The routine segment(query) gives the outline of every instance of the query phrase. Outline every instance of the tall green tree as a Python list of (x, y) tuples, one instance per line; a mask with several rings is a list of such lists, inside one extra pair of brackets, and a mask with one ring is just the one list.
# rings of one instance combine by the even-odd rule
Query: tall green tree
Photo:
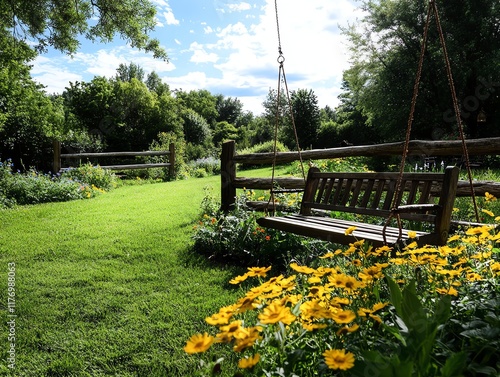
[(215, 96), (211, 94), (208, 90), (194, 90), (187, 92), (180, 90), (176, 92), (176, 97), (184, 107), (188, 108), (193, 110), (205, 119), (210, 126), (214, 129), (216, 121), (218, 114), (216, 106), (217, 100)]
[(166, 59), (167, 55), (157, 39), (150, 38), (148, 34), (156, 27), (156, 9), (152, 1), (144, 0), (13, 0), (0, 2), (0, 32), (11, 34), (19, 41), (29, 40), (34, 42), (37, 51), (46, 51), (49, 46), (66, 53), (73, 54), (78, 50), (80, 43), (78, 39), (81, 35), (92, 41), (109, 42), (118, 34), (134, 47), (150, 52), (156, 57)]
[(117, 69), (117, 72), (115, 76), (116, 80), (126, 82), (130, 82), (134, 78), (140, 81), (144, 81), (145, 73), (142, 67), (135, 63), (131, 62), (128, 65), (121, 63)]
[[(319, 129), (321, 124), (320, 109), (318, 105), (318, 100), (313, 90), (299, 89), (292, 92), (291, 97), (293, 117), (300, 147), (303, 149), (312, 147), (316, 142)], [(293, 129), (289, 129), (288, 135), (294, 135)]]
[(225, 97), (221, 94), (215, 96), (216, 98), (216, 109), (218, 113), (217, 119), (216, 117), (217, 122), (225, 121), (231, 124), (235, 125), (239, 125), (238, 122), (239, 118), (243, 116), (243, 103), (237, 98)]
[[(352, 43), (352, 65), (345, 75), (348, 90), (353, 92), (352, 98), (356, 109), (366, 120), (367, 126), (373, 128), (382, 141), (403, 140), (407, 124), (427, 10), (427, 0), (363, 0), (360, 4), (366, 15), (360, 22), (344, 31)], [(452, 0), (437, 2), (441, 21), (463, 119), (469, 137), (486, 137), (500, 134), (500, 64), (500, 25), (500, 8), (497, 0)], [(433, 18), (425, 55), (420, 89), (412, 132), (412, 138), (433, 139), (456, 138), (457, 126), (454, 117), (450, 90), (448, 86), (444, 60), (435, 23)], [(482, 111), (487, 114), (487, 122), (477, 124), (478, 114)]]
[(42, 86), (31, 80), (29, 62), (37, 55), (27, 44), (14, 40), (13, 36), (0, 34), (0, 160), (11, 158), (17, 169), (33, 167), (50, 169), (50, 164), (45, 163), (51, 160), (51, 156), (46, 152), (50, 150), (52, 144), (51, 139), (60, 132), (64, 118), (61, 100), (51, 98), (45, 94)]

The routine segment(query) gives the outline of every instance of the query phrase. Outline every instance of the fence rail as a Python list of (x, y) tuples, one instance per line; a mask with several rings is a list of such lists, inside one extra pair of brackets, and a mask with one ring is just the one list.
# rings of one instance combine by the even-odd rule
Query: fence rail
[(88, 153), (61, 153), (61, 143), (57, 141), (54, 141), (54, 155), (53, 170), (56, 172), (60, 171), (62, 167), (62, 159), (80, 159), (78, 160), (93, 158), (99, 159), (109, 157), (129, 157), (152, 156), (169, 156), (169, 163), (153, 163), (131, 164), (99, 165), (104, 169), (115, 170), (141, 169), (169, 167), (169, 175), (174, 177), (175, 171), (175, 147), (174, 143), (171, 143), (168, 151), (138, 151), (116, 152)]
[[(221, 163), (221, 209), (226, 212), (234, 206), (236, 195), (236, 189), (271, 189), (273, 183), (271, 178), (257, 178), (237, 177), (236, 172), (237, 164), (248, 164), (253, 165), (273, 163), (273, 153), (261, 153), (237, 155), (234, 141), (228, 141), (222, 144)], [(316, 150), (303, 151), (301, 155), (303, 160), (323, 159), (360, 156), (378, 156), (403, 155), (404, 142), (373, 145), (344, 147)], [(462, 144), (460, 140), (448, 141), (424, 141), (414, 140), (409, 143), (408, 150), (408, 155), (414, 155), (426, 157), (433, 156), (462, 156)], [(487, 139), (476, 139), (466, 140), (467, 151), (470, 156), (477, 155), (500, 155), (500, 138), (489, 138)], [(500, 198), (500, 183), (492, 181), (473, 181), (475, 195), (483, 195), (487, 192)], [(300, 178), (275, 178), (275, 183), (284, 189), (300, 189), (305, 187), (305, 181)], [(276, 154), (276, 163), (289, 163), (300, 159), (298, 152), (281, 152)], [(467, 180), (458, 182), (457, 196), (471, 196), (470, 184)]]

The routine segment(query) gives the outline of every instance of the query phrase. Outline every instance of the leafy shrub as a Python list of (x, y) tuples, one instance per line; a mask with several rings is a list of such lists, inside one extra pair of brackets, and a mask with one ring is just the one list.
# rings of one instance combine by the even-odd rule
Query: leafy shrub
[[(183, 138), (178, 136), (172, 132), (160, 132), (150, 145), (148, 150), (155, 151), (162, 151), (169, 150), (171, 142), (175, 144), (175, 152), (174, 177), (169, 176), (169, 167), (163, 168), (145, 169), (145, 175), (143, 178), (151, 179), (155, 180), (160, 179), (164, 181), (174, 180), (178, 178), (182, 178), (185, 174), (186, 170), (185, 153), (186, 155), (186, 144)], [(154, 163), (170, 162), (165, 156), (152, 156), (145, 159), (145, 162)]]
[(62, 177), (90, 186), (96, 187), (105, 191), (108, 191), (112, 189), (116, 186), (116, 177), (114, 173), (110, 170), (104, 169), (99, 166), (94, 166), (90, 163), (87, 163), (76, 168), (72, 168), (63, 172)]
[[(237, 152), (240, 154), (264, 153), (272, 153), (274, 150), (274, 141), (266, 141), (268, 142), (261, 143), (251, 147), (252, 148), (246, 148), (239, 151)], [(281, 142), (277, 142), (276, 146), (277, 152), (285, 152), (289, 151), (287, 147), (282, 143)]]
[(220, 160), (213, 157), (205, 157), (207, 158), (202, 158), (192, 161), (188, 164), (188, 168), (191, 176), (198, 177), (204, 177), (210, 175), (215, 175), (220, 174), (220, 164), (221, 166)]
[[(220, 202), (213, 195), (210, 188), (205, 188), (206, 194), (202, 204), (202, 214), (195, 228), (193, 250), (200, 254), (204, 255), (210, 259), (225, 262), (236, 262), (240, 265), (251, 265), (255, 263), (272, 263), (278, 266), (285, 266), (287, 261), (294, 259), (305, 263), (312, 260), (325, 251), (326, 243), (274, 230), (266, 230), (258, 226), (255, 219), (263, 215), (249, 209), (246, 204), (246, 200), (254, 200), (255, 192), (245, 190), (243, 194), (237, 198), (234, 209), (227, 213), (220, 212)], [(296, 199), (290, 199), (290, 203)], [(283, 197), (278, 200), (285, 200)]]
[[(17, 204), (21, 205), (36, 204), (50, 202), (59, 202), (93, 197), (106, 191), (100, 187), (96, 186), (92, 181), (107, 187), (104, 183), (109, 183), (109, 177), (105, 178), (101, 177), (101, 173), (97, 174), (98, 180), (94, 174), (83, 175), (92, 178), (87, 180), (87, 182), (79, 182), (71, 177), (64, 175), (57, 175), (47, 174), (31, 169), (25, 173), (18, 172), (13, 174), (12, 169), (12, 164), (8, 161), (5, 163), (0, 163), (0, 208), (11, 207)], [(89, 170), (84, 167), (83, 171)], [(106, 172), (104, 176), (109, 175)]]

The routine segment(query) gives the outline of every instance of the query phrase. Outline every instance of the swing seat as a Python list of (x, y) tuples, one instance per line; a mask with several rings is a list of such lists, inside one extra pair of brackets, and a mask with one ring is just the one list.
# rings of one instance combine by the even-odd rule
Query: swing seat
[[(421, 246), (428, 245), (445, 245), (448, 237), (457, 187), (459, 171), (458, 167), (447, 167), (443, 173), (355, 173), (320, 172), (318, 168), (313, 167), (309, 170), (299, 214), (280, 216), (268, 216), (257, 219), (257, 223), (261, 226), (341, 244), (349, 244), (362, 239), (377, 247), (384, 245), (393, 246), (404, 243), (410, 239), (410, 230), (395, 226), (384, 226), (388, 218), (398, 215), (402, 221), (407, 219), (412, 226), (416, 235), (415, 241)], [(400, 194), (393, 204), (393, 200), (399, 178), (401, 179)], [(372, 217), (370, 223), (362, 220), (364, 216)], [(350, 220), (336, 218), (341, 213)], [(355, 227), (354, 231), (346, 233), (350, 227)], [(374, 219), (381, 225), (372, 225)], [(390, 210), (394, 204), (395, 210)]]

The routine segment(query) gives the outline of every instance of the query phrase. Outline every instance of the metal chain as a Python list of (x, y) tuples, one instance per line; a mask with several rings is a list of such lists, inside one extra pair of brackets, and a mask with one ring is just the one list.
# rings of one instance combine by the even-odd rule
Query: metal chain
[[(426, 47), (430, 22), (431, 12), (432, 9), (429, 5), (426, 19), (423, 36), (419, 61), (414, 87), (410, 111), (407, 126), (399, 174), (391, 208), (391, 212), (383, 228), (383, 235), (384, 243), (387, 244), (386, 239), (386, 228), (396, 212), (396, 204), (398, 201), (401, 193), (403, 173), (408, 152), (411, 132), (419, 89), (421, 78)], [(399, 228), (399, 239), (401, 236), (402, 231), (401, 228), (401, 220), (399, 214), (396, 214)]]
[(279, 64), (278, 87), (276, 110), (275, 128), (274, 135), (273, 161), (272, 164), (272, 176), (271, 180), (270, 197), (268, 204), (271, 202), (273, 203), (273, 215), (275, 214), (274, 197), (275, 170), (277, 154), (277, 146), (278, 128), (280, 113), (281, 91), (281, 81), (283, 80), (287, 97), (287, 101), (291, 118), (300, 164), (304, 182), (305, 180), (305, 172), (297, 133), (289, 91), (284, 68), (284, 63), (285, 59), (282, 51), (281, 42), (281, 37), (279, 23), (278, 9), (277, 0), (275, 0), (275, 6), (276, 22), (278, 41), (278, 51), (279, 55), (277, 59)]
[(453, 78), (452, 73), (451, 66), (442, 29), (437, 7), (435, 0), (430, 0), (430, 2), (433, 7), (436, 19), (436, 23), (446, 65), (446, 68), (449, 85), (452, 96), (454, 110), (462, 144), (462, 148), (465, 159), (468, 175), (474, 209), (477, 222), (480, 222), (480, 219), (477, 206), (475, 192), (473, 184), (472, 176), (469, 158), (468, 150), (466, 145), (462, 122)]

